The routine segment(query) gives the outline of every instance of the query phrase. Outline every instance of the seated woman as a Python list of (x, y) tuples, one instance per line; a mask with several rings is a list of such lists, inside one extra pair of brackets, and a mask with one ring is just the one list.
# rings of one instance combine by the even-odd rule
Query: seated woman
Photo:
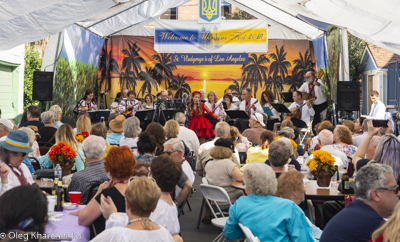
[(262, 132), (260, 136), (259, 141), (260, 146), (252, 147), (249, 148), (247, 152), (247, 156), (246, 163), (247, 164), (255, 162), (264, 162), (269, 159), (268, 158), (268, 148), (270, 144), (274, 141), (274, 136), (272, 131), (267, 130)]
[[(172, 119), (170, 119), (165, 123), (164, 128), (165, 133), (166, 137), (166, 141), (167, 141), (174, 138), (178, 138), (179, 130), (180, 130), (179, 125), (179, 124), (176, 120)], [(188, 148), (183, 140), (180, 140), (183, 142), (184, 148), (185, 151), (183, 155), (184, 155), (185, 159), (188, 157), (189, 152), (189, 148)]]
[(241, 135), (238, 129), (234, 126), (230, 126), (230, 134), (229, 138), (233, 143), (235, 147), (240, 152), (247, 152), (250, 146), (251, 146), (251, 142), (249, 142), (247, 138)]
[(308, 151), (308, 155), (311, 155), (311, 152), (320, 149), (318, 140), (318, 136), (319, 132), (329, 127), (332, 127), (332, 123), (330, 121), (326, 120), (322, 122), (318, 124), (317, 124), (315, 128), (316, 132), (315, 136), (312, 138), (307, 138), (304, 148), (304, 153)]
[(82, 132), (85, 131), (89, 133), (91, 128), (91, 121), (87, 113), (82, 113), (84, 114), (80, 114), (76, 122), (76, 128), (74, 130), (74, 134), (77, 134)]
[(242, 174), (235, 163), (230, 159), (232, 155), (234, 150), (234, 146), (231, 140), (224, 138), (220, 138), (215, 141), (215, 147), (211, 148), (210, 155), (213, 159), (207, 163), (205, 167), (206, 177), (210, 185), (218, 186), (224, 188), (228, 194), (232, 203), (234, 203), (243, 193), (239, 190), (233, 188), (230, 184), (235, 181), (243, 181), (243, 177)]
[(127, 146), (132, 149), (133, 149), (134, 153), (137, 149), (138, 136), (141, 132), (142, 130), (140, 127), (140, 120), (136, 117), (130, 117), (123, 122), (123, 136), (120, 141), (120, 146)]
[(115, 99), (113, 100), (115, 101), (110, 104), (109, 110), (111, 110), (110, 115), (110, 116), (115, 114), (116, 112), (117, 114), (118, 108), (118, 107), (122, 99), (121, 100), (122, 95), (121, 92), (118, 92)]
[[(65, 142), (72, 147), (77, 154), (75, 158), (75, 166), (77, 171), (83, 170), (85, 165), (84, 164), (83, 157), (84, 159), (84, 154), (82, 150), (81, 143), (78, 143), (74, 136), (72, 128), (69, 124), (65, 123), (66, 124), (61, 125), (59, 129), (57, 131), (55, 137), (56, 141), (56, 145), (59, 142)], [(46, 155), (42, 156), (39, 160), (40, 165), (42, 169), (49, 169), (53, 168), (53, 164), (49, 158), (48, 157), (48, 152)]]
[(60, 120), (61, 120), (62, 116), (62, 110), (60, 106), (58, 105), (53, 105), (51, 106), (49, 111), (53, 111), (55, 115), (55, 122), (53, 127), (57, 129), (63, 124)]
[(117, 116), (109, 121), (109, 126), (112, 133), (107, 135), (107, 137), (106, 142), (111, 145), (118, 145), (120, 144), (120, 140), (122, 139), (124, 135), (123, 132), (123, 123), (125, 120), (125, 116), (123, 115), (117, 115)]
[(28, 153), (32, 152), (32, 148), (29, 147), (29, 141), (28, 134), (21, 130), (17, 130), (15, 131), (10, 131), (5, 140), (0, 142), (0, 172), (1, 178), (0, 191), (0, 195), (12, 188), (22, 185), (28, 185), (33, 183), (32, 175), (28, 168), (23, 162), (27, 157)]
[[(294, 148), (290, 139), (283, 137), (282, 137), (277, 140), (274, 142), (278, 141), (283, 142), (288, 149), (289, 154), (289, 158), (290, 160), (288, 164), (288, 169), (295, 169), (299, 171), (301, 170), (301, 166), (299, 162), (297, 160), (293, 159), (293, 153)], [(264, 162), (268, 165), (270, 165), (270, 161), (273, 162), (272, 164), (274, 171), (278, 171), (275, 169), (279, 169), (280, 170), (284, 168), (284, 166), (286, 163), (285, 164), (283, 159), (282, 162), (282, 163), (276, 162), (284, 157), (279, 154), (278, 153), (278, 157), (274, 159), (272, 158), (271, 157), (271, 148), (269, 151), (269, 159)], [(286, 158), (286, 153), (285, 156)], [(281, 166), (282, 164), (282, 168)]]
[(155, 158), (156, 148), (157, 150), (157, 145), (154, 137), (145, 131), (146, 132), (142, 132), (139, 136), (139, 139), (137, 143), (137, 150), (140, 156), (141, 157), (137, 159), (137, 162), (139, 162), (147, 164), (151, 164), (152, 160)]
[[(278, 184), (277, 191), (274, 196), (291, 200), (298, 205), (305, 200), (305, 188), (303, 184), (303, 180), (304, 176), (301, 172), (297, 171), (290, 171), (281, 175), (278, 179)], [(316, 226), (306, 217), (305, 217), (312, 230), (312, 236), (315, 241), (319, 241), (321, 234), (322, 234), (322, 230)]]
[(157, 184), (145, 177), (139, 177), (139, 178), (131, 180), (127, 187), (125, 192), (126, 202), (124, 202), (126, 212), (128, 216), (129, 220), (128, 224), (124, 227), (115, 227), (106, 230), (90, 241), (122, 241), (120, 242), (129, 241), (175, 241), (167, 229), (152, 222), (149, 217), (150, 217), (151, 212), (155, 210), (161, 195), (161, 191)]
[(165, 134), (164, 128), (158, 123), (152, 122), (154, 123), (149, 124), (146, 129), (147, 132), (154, 137), (157, 145), (156, 156), (157, 156), (162, 154), (164, 149), (163, 144), (164, 144), (166, 140), (165, 139), (166, 135)]
[(109, 152), (109, 153), (104, 162), (104, 169), (109, 174), (110, 180), (109, 182), (101, 184), (94, 198), (88, 203), (86, 207), (79, 211), (72, 214), (79, 215), (78, 225), (89, 226), (93, 224), (91, 231), (91, 238), (102, 232), (105, 228), (105, 220), (100, 210), (100, 204), (101, 194), (112, 199), (117, 208), (118, 212), (125, 212), (125, 191), (128, 185), (128, 179), (132, 176), (136, 163), (136, 161), (131, 150), (125, 146), (120, 147), (112, 147)]
[(251, 163), (245, 169), (243, 175), (245, 186), (245, 190), (248, 195), (240, 197), (229, 209), (229, 217), (224, 227), (223, 231), (226, 239), (234, 240), (239, 238), (244, 235), (238, 224), (238, 222), (249, 228), (254, 236), (258, 237), (260, 241), (296, 241), (309, 242), (313, 241), (311, 233), (311, 229), (306, 219), (304, 214), (296, 204), (289, 200), (276, 197), (273, 196), (277, 189), (277, 180), (271, 167), (261, 163)]
[(354, 144), (351, 131), (345, 126), (343, 125), (337, 125), (334, 130), (333, 135), (335, 144), (333, 144), (333, 148), (334, 148), (346, 154), (346, 156), (350, 157), (352, 160), (357, 149), (358, 148), (352, 144)]
[[(33, 145), (36, 139), (36, 137), (35, 132), (31, 129), (27, 127), (22, 127), (18, 129), (21, 130), (27, 133), (28, 135), (29, 141), (29, 145), (33, 150)], [(23, 162), (28, 168), (32, 174), (35, 173), (35, 170), (31, 162), (30, 157), (30, 152), (27, 156), (27, 157)]]
[(151, 94), (147, 94), (145, 97), (145, 101), (142, 105), (142, 108), (145, 110), (149, 110), (154, 109), (154, 105), (152, 101), (152, 96)]
[[(2, 235), (17, 234), (23, 238), (30, 238), (21, 241), (43, 241), (30, 235), (35, 234), (44, 234), (48, 218), (48, 209), (46, 196), (43, 193), (37, 186), (20, 186), (12, 189), (3, 194), (0, 198), (0, 234)], [(11, 235), (10, 237), (1, 237), (2, 241), (12, 241)]]

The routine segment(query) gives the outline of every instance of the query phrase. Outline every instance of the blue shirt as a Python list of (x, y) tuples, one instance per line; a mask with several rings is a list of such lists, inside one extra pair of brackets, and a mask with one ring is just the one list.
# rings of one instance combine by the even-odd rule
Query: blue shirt
[(27, 156), (27, 159), (23, 160), (23, 162), (28, 168), (31, 173), (35, 173), (34, 167), (33, 166), (30, 160), (29, 156)]
[(63, 123), (61, 121), (57, 121), (55, 122), (53, 127), (57, 129), (59, 129), (59, 128)]
[(302, 211), (295, 203), (290, 200), (271, 196), (264, 196), (251, 194), (248, 196), (242, 196), (229, 208), (229, 217), (223, 230), (225, 237), (229, 240), (234, 240), (244, 235), (238, 224), (239, 222), (250, 229), (254, 236), (258, 237), (260, 241), (269, 241), (273, 242), (278, 241), (282, 242), (291, 241), (312, 242), (313, 240), (311, 233), (311, 229)]
[(121, 138), (125, 135), (122, 133), (113, 133), (109, 135), (107, 135), (106, 142), (111, 145), (119, 144), (117, 145), (119, 145)]
[[(80, 142), (78, 150), (76, 150), (74, 149), (77, 154), (77, 155), (75, 158), (75, 162), (76, 170), (79, 171), (84, 169), (84, 163), (83, 158), (85, 157), (82, 149), (82, 145)], [(51, 169), (55, 166), (54, 165), (50, 159), (48, 157), (48, 153), (51, 151), (49, 150), (48, 152), (38, 160), (40, 165), (41, 169)]]
[(342, 242), (346, 241), (357, 242), (361, 242), (363, 241), (368, 242), (371, 238), (372, 234), (385, 220), (373, 209), (362, 201), (356, 200), (347, 205), (347, 207), (334, 216), (328, 223), (324, 229), (320, 241), (323, 242)]

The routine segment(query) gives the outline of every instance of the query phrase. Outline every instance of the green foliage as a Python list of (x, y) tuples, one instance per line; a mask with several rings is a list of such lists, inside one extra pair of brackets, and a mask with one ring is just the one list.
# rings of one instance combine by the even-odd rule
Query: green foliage
[(39, 52), (34, 51), (34, 46), (30, 45), (31, 44), (26, 44), (25, 47), (25, 55), (24, 62), (25, 60), (24, 73), (24, 96), (23, 100), (24, 104), (24, 109), (25, 109), (31, 105), (37, 105), (40, 103), (37, 101), (33, 101), (32, 99), (33, 79), (33, 75), (34, 71), (39, 71), (41, 70), (42, 60), (40, 57)]
[(234, 14), (225, 13), (225, 18), (228, 19), (244, 20), (253, 19), (257, 19), (254, 16), (248, 13), (243, 10), (239, 9), (239, 10), (233, 13)]
[(348, 47), (349, 61), (350, 75), (350, 79), (357, 81), (358, 80), (362, 78), (362, 72), (363, 66), (361, 62), (362, 55), (364, 50), (366, 46), (366, 42), (352, 35), (348, 32)]

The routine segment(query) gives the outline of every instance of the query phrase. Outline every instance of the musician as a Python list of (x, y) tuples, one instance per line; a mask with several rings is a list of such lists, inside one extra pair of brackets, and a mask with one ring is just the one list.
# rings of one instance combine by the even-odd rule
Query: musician
[(268, 107), (271, 111), (273, 115), (274, 116), (270, 116), (267, 125), (267, 129), (272, 131), (275, 123), (279, 122), (281, 120), (280, 116), (281, 114), (270, 104), (273, 103), (279, 103), (275, 98), (273, 92), (269, 90), (265, 90), (261, 95), (261, 106), (264, 107)]
[(322, 121), (326, 119), (328, 104), (327, 106), (327, 101), (326, 97), (324, 93), (326, 87), (325, 86), (321, 80), (317, 78), (315, 72), (311, 71), (308, 71), (305, 76), (306, 81), (307, 82), (302, 85), (298, 91), (305, 93), (310, 93), (311, 90), (314, 85), (314, 88), (311, 94), (314, 97), (316, 97), (316, 100), (314, 102), (314, 107), (315, 113), (313, 122), (313, 126), (314, 126)]
[(121, 91), (122, 95), (122, 99), (127, 99), (128, 98), (128, 94), (129, 90), (125, 88), (124, 87)]
[(300, 119), (306, 123), (308, 125), (311, 119), (312, 118), (310, 117), (315, 115), (315, 111), (311, 105), (310, 101), (308, 100), (303, 100), (302, 95), (303, 94), (299, 91), (295, 91), (292, 96), (292, 97), (294, 101), (288, 108), (290, 110), (294, 109), (292, 108), (297, 108), (304, 104), (300, 110), (300, 115), (299, 119)]
[(118, 94), (117, 92), (116, 99), (115, 97), (114, 102), (112, 102), (109, 108), (111, 110), (110, 115), (110, 116), (116, 113), (118, 109), (119, 103), (120, 103), (122, 99), (121, 96), (122, 98), (122, 94), (120, 91)]
[(218, 100), (216, 92), (214, 90), (210, 90), (207, 94), (207, 100), (209, 100), (205, 102), (205, 105), (218, 116), (220, 117), (223, 116), (223, 112), (222, 111), (223, 107), (222, 104), (217, 105), (217, 100)]
[[(160, 103), (161, 101), (161, 109), (164, 109), (175, 108), (175, 105), (173, 101), (168, 98), (168, 92), (167, 90), (163, 90), (160, 92), (159, 101)], [(154, 107), (157, 108), (158, 104), (154, 104)]]
[(141, 102), (135, 99), (136, 95), (135, 91), (132, 90), (127, 93), (128, 98), (121, 101), (118, 107), (118, 112), (125, 115), (132, 116), (134, 115), (136, 111), (141, 110), (142, 110), (142, 106)]
[(152, 96), (151, 94), (147, 94), (145, 97), (145, 103), (143, 103), (142, 108), (146, 110), (149, 110), (154, 109), (154, 105), (152, 101)]
[(169, 100), (173, 100), (174, 98), (173, 94), (171, 90), (168, 90), (168, 98)]
[(385, 119), (386, 106), (385, 105), (381, 100), (380, 102), (379, 93), (379, 92), (375, 90), (373, 90), (370, 95), (370, 97), (373, 103), (372, 102), (370, 114), (367, 116), (365, 116), (369, 119)]
[(247, 112), (249, 116), (249, 118), (251, 114), (258, 113), (263, 113), (263, 110), (260, 104), (256, 98), (252, 98), (251, 93), (251, 89), (249, 88), (247, 88), (242, 91), (242, 100), (243, 100), (240, 104), (239, 109)]
[(232, 96), (233, 97), (231, 103), (234, 102), (240, 102), (240, 101), (237, 97), (232, 95), (232, 92), (230, 88), (228, 88), (224, 90), (224, 97), (218, 100), (217, 105), (218, 103), (218, 105), (224, 101), (226, 93), (227, 94), (228, 94)]
[(201, 97), (200, 101), (204, 102), (207, 101), (207, 98), (205, 98), (205, 91), (202, 89), (201, 89), (197, 91), (201, 93)]
[(87, 89), (85, 92), (84, 97), (81, 99), (79, 101), (73, 111), (77, 115), (83, 111), (92, 111), (97, 110), (97, 106), (94, 100), (94, 93), (91, 89)]

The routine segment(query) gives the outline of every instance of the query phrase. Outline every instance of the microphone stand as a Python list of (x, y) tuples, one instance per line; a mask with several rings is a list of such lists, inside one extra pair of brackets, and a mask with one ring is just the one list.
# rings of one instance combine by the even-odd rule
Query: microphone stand
[[(197, 111), (196, 113), (197, 118), (196, 133), (197, 135), (200, 139), (199, 135), (199, 131), (198, 133), (199, 129), (199, 116), (197, 115)], [(199, 103), (198, 101), (197, 106), (200, 107), (200, 102)]]

